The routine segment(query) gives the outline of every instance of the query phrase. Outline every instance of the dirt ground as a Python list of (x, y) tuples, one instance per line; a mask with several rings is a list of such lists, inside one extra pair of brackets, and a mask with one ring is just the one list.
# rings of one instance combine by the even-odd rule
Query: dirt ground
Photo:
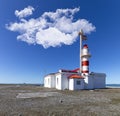
[(91, 90), (71, 91), (66, 90), (62, 91), (59, 91), (55, 89), (50, 89), (46, 88), (36, 85), (28, 85), (25, 84), (21, 85), (0, 85), (0, 116), (120, 116), (120, 89), (103, 89)]

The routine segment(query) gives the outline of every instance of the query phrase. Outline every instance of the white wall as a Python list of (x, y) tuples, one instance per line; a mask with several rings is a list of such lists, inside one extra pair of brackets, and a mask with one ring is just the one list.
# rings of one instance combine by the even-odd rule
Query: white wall
[(56, 89), (62, 90), (69, 89), (69, 81), (68, 77), (72, 74), (75, 74), (73, 73), (64, 72), (60, 72), (56, 74)]
[(70, 78), (72, 79), (69, 79), (69, 90), (74, 90), (74, 79)]
[(48, 76), (44, 77), (44, 87), (53, 88), (55, 88), (55, 75), (46, 75)]
[(94, 89), (94, 81), (93, 76), (86, 76), (84, 80), (85, 82), (85, 89)]
[(57, 73), (59, 74), (56, 74), (56, 80), (55, 78), (56, 82), (56, 89), (61, 90), (62, 90), (62, 84), (61, 86), (62, 82), (61, 77), (61, 73)]
[[(84, 89), (84, 79), (74, 79), (74, 90), (79, 90)], [(77, 83), (77, 81), (80, 81), (80, 84)]]
[[(84, 89), (84, 79), (69, 79), (69, 90), (79, 90)], [(80, 83), (77, 83), (78, 80)]]
[(85, 89), (94, 89), (105, 88), (106, 84), (106, 75), (103, 73), (93, 73), (89, 75), (90, 76), (85, 77), (84, 81), (85, 79)]
[(106, 84), (106, 75), (103, 73), (92, 73), (88, 76), (85, 77), (85, 79), (79, 79), (81, 80), (81, 84), (79, 85), (77, 85), (77, 80), (80, 80), (78, 79), (68, 79), (68, 75), (69, 76), (73, 73), (59, 72), (61, 73), (54, 74), (50, 74), (45, 77), (44, 78), (44, 87), (53, 88), (55, 88), (59, 90), (69, 89), (70, 90), (85, 89), (92, 89), (105, 88)]
[(51, 82), (50, 84), (51, 80), (50, 76), (46, 76), (45, 78), (44, 76), (44, 87), (46, 87), (50, 88), (51, 86)]
[(56, 79), (55, 75), (52, 75), (51, 80), (51, 87), (53, 88), (57, 87), (56, 86), (55, 80), (56, 81), (55, 77)]
[(62, 87), (62, 90), (68, 89), (69, 88), (69, 84), (68, 75), (70, 74), (63, 73), (61, 74), (62, 76), (61, 80), (62, 78), (62, 85), (61, 83)]
[(100, 88), (105, 88), (106, 86), (106, 74), (102, 73), (94, 73), (93, 77), (94, 75), (94, 88), (97, 88), (95, 89)]

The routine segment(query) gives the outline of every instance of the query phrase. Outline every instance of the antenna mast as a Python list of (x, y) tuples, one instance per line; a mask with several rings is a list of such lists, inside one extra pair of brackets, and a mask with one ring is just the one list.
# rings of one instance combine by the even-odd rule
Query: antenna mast
[(80, 39), (80, 75), (82, 72), (82, 41), (87, 39), (83, 32), (82, 28), (79, 33)]

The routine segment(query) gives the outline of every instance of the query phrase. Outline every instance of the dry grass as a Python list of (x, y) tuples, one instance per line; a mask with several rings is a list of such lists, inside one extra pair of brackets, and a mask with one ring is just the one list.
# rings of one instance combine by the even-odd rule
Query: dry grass
[[(0, 85), (0, 116), (119, 116), (120, 114), (120, 89), (100, 89), (91, 91), (87, 90), (77, 91), (69, 91), (67, 90), (63, 91), (59, 91), (55, 89), (49, 89), (38, 86), (32, 85)], [(18, 96), (20, 92), (21, 94), (28, 93), (40, 93), (42, 94), (47, 92), (48, 96), (44, 97), (39, 96), (27, 98), (19, 98), (15, 97)], [(49, 92), (54, 93), (56, 93), (51, 96), (49, 96)]]

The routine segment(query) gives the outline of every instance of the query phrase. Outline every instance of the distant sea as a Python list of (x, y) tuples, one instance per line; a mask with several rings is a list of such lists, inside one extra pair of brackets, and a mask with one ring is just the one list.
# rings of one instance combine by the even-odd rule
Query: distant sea
[(120, 88), (120, 84), (106, 84), (106, 87), (115, 88)]

